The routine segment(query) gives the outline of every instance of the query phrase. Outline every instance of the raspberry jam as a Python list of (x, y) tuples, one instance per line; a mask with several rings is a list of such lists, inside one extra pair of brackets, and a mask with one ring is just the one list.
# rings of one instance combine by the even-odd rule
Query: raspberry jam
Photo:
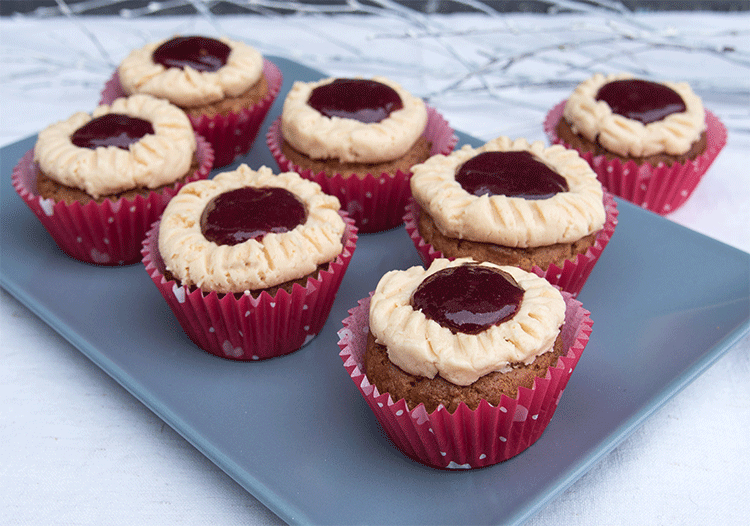
[(614, 113), (645, 124), (661, 120), (670, 114), (684, 112), (686, 108), (684, 101), (677, 93), (665, 85), (638, 79), (630, 79), (610, 82), (601, 87), (596, 96), (597, 101), (601, 100), (607, 103)]
[(121, 149), (127, 150), (129, 146), (149, 134), (154, 134), (153, 126), (149, 121), (121, 114), (111, 113), (93, 119), (83, 126), (77, 129), (71, 136), (71, 140), (74, 145), (83, 148), (94, 149), (98, 147), (116, 146)]
[(261, 188), (246, 187), (222, 193), (214, 198), (206, 205), (200, 220), (201, 231), (207, 239), (221, 245), (235, 245), (251, 239), (261, 240), (267, 233), (281, 233), (288, 232), (306, 221), (307, 213), (305, 205), (292, 193), (282, 188), (272, 187)]
[(458, 170), (455, 177), (456, 181), (468, 192), (476, 196), (489, 195), (504, 195), (508, 197), (518, 197), (531, 200), (546, 199), (569, 189), (565, 178), (552, 170), (527, 151), (509, 151), (507, 152), (484, 152), (466, 161)]
[(380, 122), (389, 116), (392, 112), (403, 108), (403, 104), (398, 94), (390, 87), (376, 81), (360, 79), (347, 79), (343, 78), (318, 87), (313, 90), (308, 100), (308, 104), (325, 116), (353, 119), (365, 123), (375, 123)]
[(509, 274), (501, 271), (472, 264), (443, 269), (425, 278), (412, 295), (411, 304), (414, 309), (422, 311), (426, 317), (449, 329), (454, 333), (477, 334), (492, 326), (497, 325), (513, 317), (517, 311), (523, 299), (524, 291)]
[(205, 72), (214, 72), (226, 64), (231, 48), (222, 42), (211, 38), (195, 36), (187, 36), (185, 37), (176, 37), (160, 45), (152, 54), (152, 61), (168, 68), (178, 68), (183, 69), (188, 66), (198, 71)]

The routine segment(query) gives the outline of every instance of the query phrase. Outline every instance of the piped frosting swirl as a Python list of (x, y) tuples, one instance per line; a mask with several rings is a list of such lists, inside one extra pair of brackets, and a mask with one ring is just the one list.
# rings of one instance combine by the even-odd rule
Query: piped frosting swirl
[[(236, 170), (219, 174), (210, 180), (197, 181), (186, 185), (169, 203), (162, 217), (159, 234), (159, 250), (167, 268), (184, 286), (195, 286), (204, 291), (214, 291), (224, 293), (264, 289), (311, 274), (320, 265), (334, 260), (343, 249), (342, 240), (345, 224), (338, 212), (340, 207), (338, 199), (322, 192), (318, 184), (304, 179), (293, 171), (274, 175), (270, 168), (263, 166), (256, 171), (243, 164)], [(259, 188), (271, 187), (287, 189), (306, 206), (307, 214), (305, 222), (284, 233), (267, 233), (260, 239), (253, 238), (234, 245), (222, 245), (206, 239), (201, 229), (201, 218), (208, 203), (221, 194), (248, 186)]]
[(510, 275), (524, 292), (520, 306), (512, 318), (490, 327), (476, 334), (455, 333), (411, 307), (411, 298), (414, 292), (426, 278), (444, 269), (469, 264), (477, 264), (471, 258), (453, 260), (435, 259), (427, 270), (418, 266), (403, 271), (397, 270), (386, 273), (379, 282), (370, 302), (370, 329), (377, 342), (387, 347), (390, 361), (410, 374), (433, 378), (438, 375), (457, 385), (469, 385), (488, 373), (508, 370), (516, 363), (530, 364), (539, 355), (550, 351), (565, 317), (565, 303), (560, 292), (548, 282), (532, 273), (510, 266), (498, 266), (491, 263), (478, 263), (481, 267), (498, 269)]
[(427, 112), (423, 100), (413, 96), (398, 84), (384, 77), (372, 77), (374, 81), (382, 83), (396, 91), (401, 100), (403, 106), (379, 122), (365, 123), (351, 118), (327, 117), (307, 103), (315, 88), (334, 82), (336, 78), (329, 78), (314, 82), (295, 82), (285, 100), (282, 113), (281, 128), (284, 139), (296, 150), (314, 159), (337, 159), (343, 162), (366, 163), (378, 163), (394, 160), (404, 155), (414, 144), (423, 132), (427, 122)]
[[(506, 137), (499, 137), (478, 148), (467, 145), (447, 156), (437, 155), (412, 168), (411, 190), (416, 201), (431, 217), (444, 236), (512, 247), (533, 247), (572, 242), (601, 229), (606, 217), (603, 205), (603, 190), (590, 166), (575, 151), (559, 146), (545, 147), (541, 141), (530, 144), (524, 139), (512, 140)], [(494, 151), (527, 151), (566, 180), (568, 189), (545, 199), (529, 199), (499, 195), (475, 195), (466, 191), (456, 180), (456, 172), (465, 162), (481, 153)]]
[[(77, 112), (68, 119), (54, 124), (41, 131), (34, 149), (35, 160), (46, 175), (61, 184), (83, 190), (94, 198), (136, 188), (153, 188), (172, 183), (186, 175), (191, 165), (196, 147), (195, 133), (185, 113), (167, 101), (146, 95), (135, 95), (130, 97), (117, 99), (110, 105), (101, 105), (91, 113)], [(91, 148), (75, 146), (70, 138), (77, 130), (93, 120), (108, 114), (120, 114), (145, 120), (151, 123), (154, 133), (146, 134), (125, 149), (114, 146)]]
[(230, 97), (237, 97), (245, 92), (262, 78), (263, 56), (254, 48), (242, 42), (231, 40), (223, 37), (217, 40), (229, 46), (231, 50), (224, 65), (215, 71), (199, 71), (189, 66), (183, 67), (167, 67), (153, 60), (153, 52), (170, 39), (158, 41), (132, 51), (121, 63), (118, 68), (119, 81), (127, 93), (146, 93), (169, 100), (180, 107), (189, 108), (206, 105)]
[(673, 113), (659, 120), (646, 124), (613, 112), (611, 107), (605, 101), (596, 99), (600, 89), (607, 84), (614, 81), (632, 79), (633, 75), (626, 73), (614, 74), (605, 76), (598, 73), (577, 86), (566, 102), (563, 115), (573, 131), (593, 142), (597, 141), (609, 151), (624, 156), (642, 157), (662, 153), (677, 155), (686, 153), (706, 128), (703, 104), (687, 83), (660, 82), (677, 93), (685, 105), (685, 111)]

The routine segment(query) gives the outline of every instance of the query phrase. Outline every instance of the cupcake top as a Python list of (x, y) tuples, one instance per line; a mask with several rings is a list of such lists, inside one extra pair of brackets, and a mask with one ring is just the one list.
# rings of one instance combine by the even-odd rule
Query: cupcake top
[(195, 286), (206, 292), (213, 291), (224, 293), (264, 289), (311, 274), (322, 264), (332, 261), (341, 253), (345, 224), (339, 213), (338, 198), (323, 193), (318, 184), (304, 179), (293, 171), (275, 175), (265, 166), (255, 171), (243, 164), (237, 170), (219, 174), (212, 179), (189, 183), (170, 201), (162, 217), (159, 233), (159, 250), (167, 269), (185, 286)]
[(662, 82), (658, 83), (637, 79), (627, 73), (607, 75), (597, 74), (578, 85), (567, 101), (563, 115), (574, 131), (592, 142), (598, 141), (607, 150), (623, 156), (642, 157), (662, 153), (677, 155), (686, 153), (706, 128), (704, 110), (701, 100), (686, 83)]
[(396, 83), (384, 77), (374, 77), (370, 79), (345, 79), (329, 78), (314, 82), (295, 82), (285, 100), (282, 113), (281, 129), (284, 139), (295, 149), (313, 159), (337, 159), (342, 162), (367, 163), (380, 163), (397, 159), (409, 151), (423, 132), (427, 122), (427, 112), (423, 100), (413, 96)]
[(560, 292), (545, 280), (533, 274), (511, 266), (498, 266), (488, 262), (478, 263), (469, 258), (452, 260), (435, 259), (428, 269), (416, 266), (404, 271), (390, 271), (382, 277), (371, 299), (369, 316), (370, 330), (378, 343), (387, 347), (389, 360), (409, 374), (433, 378), (437, 375), (456, 385), (469, 385), (488, 373), (509, 371), (515, 363), (530, 364), (538, 356), (551, 350), (565, 318), (565, 302)]
[(237, 97), (245, 92), (262, 78), (263, 56), (252, 47), (242, 42), (230, 40), (226, 38), (215, 39), (199, 36), (173, 37), (172, 38), (149, 44), (132, 52), (123, 60), (118, 69), (120, 83), (127, 93), (146, 93), (169, 100), (175, 104), (185, 108), (207, 105), (229, 97)]
[(196, 138), (189, 120), (182, 110), (166, 101), (146, 95), (136, 95), (117, 99), (110, 105), (101, 105), (91, 113), (77, 112), (68, 119), (55, 123), (40, 132), (34, 150), (34, 157), (40, 168), (47, 176), (63, 185), (80, 189), (95, 198), (135, 188), (154, 188), (175, 182), (189, 171), (196, 149)]
[(437, 155), (412, 168), (411, 191), (418, 204), (426, 211), (443, 234), (450, 237), (513, 247), (534, 247), (573, 242), (601, 229), (606, 219), (602, 187), (588, 163), (575, 152), (558, 145), (545, 148), (541, 141), (530, 144), (524, 139), (512, 140), (506, 137), (499, 137), (478, 148), (467, 145), (447, 156)]

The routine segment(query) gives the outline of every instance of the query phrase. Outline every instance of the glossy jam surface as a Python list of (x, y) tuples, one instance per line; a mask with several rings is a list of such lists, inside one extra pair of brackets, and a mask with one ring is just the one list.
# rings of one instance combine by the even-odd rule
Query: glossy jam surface
[(425, 316), (456, 333), (476, 334), (512, 318), (520, 306), (524, 292), (509, 274), (488, 268), (470, 264), (443, 269), (429, 276), (421, 283), (412, 295), (411, 303), (412, 307), (423, 312)]
[(115, 146), (122, 149), (127, 150), (129, 146), (149, 134), (154, 134), (153, 126), (149, 121), (121, 114), (112, 113), (93, 119), (83, 126), (77, 129), (71, 136), (71, 140), (74, 145), (83, 148), (94, 149), (98, 147)]
[(175, 37), (164, 43), (155, 50), (152, 55), (152, 60), (157, 63), (169, 68), (173, 67), (183, 69), (187, 66), (202, 72), (214, 72), (226, 64), (231, 48), (222, 42), (214, 39), (196, 36)]
[(638, 79), (630, 79), (610, 82), (601, 87), (596, 96), (596, 100), (604, 101), (610, 106), (613, 112), (630, 119), (636, 120), (644, 124), (658, 121), (673, 113), (685, 112), (686, 108), (683, 100), (676, 92), (664, 85)]
[(376, 81), (361, 79), (337, 79), (332, 82), (318, 87), (313, 90), (308, 100), (309, 105), (327, 117), (336, 117), (352, 119), (365, 123), (377, 123), (388, 117), (392, 112), (403, 108), (403, 104), (397, 92), (390, 87)]
[(469, 193), (477, 196), (488, 195), (504, 195), (508, 197), (518, 197), (532, 200), (549, 198), (559, 192), (564, 192), (568, 190), (567, 180), (536, 159), (529, 151), (510, 151), (508, 152), (483, 152), (465, 162), (458, 170), (455, 177), (456, 181)]
[(292, 193), (282, 188), (271, 187), (265, 188), (246, 187), (222, 193), (208, 203), (201, 216), (201, 231), (207, 239), (221, 245), (235, 245), (251, 239), (261, 240), (266, 233), (281, 233), (288, 232), (306, 221), (307, 213), (305, 205)]

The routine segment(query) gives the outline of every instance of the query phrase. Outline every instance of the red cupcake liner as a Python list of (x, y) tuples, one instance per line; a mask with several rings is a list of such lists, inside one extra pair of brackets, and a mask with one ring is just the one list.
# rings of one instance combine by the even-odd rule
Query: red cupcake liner
[(566, 302), (566, 317), (562, 332), (563, 343), (568, 350), (548, 372), (544, 378), (537, 377), (532, 388), (520, 387), (516, 399), (504, 396), (497, 407), (483, 400), (475, 411), (462, 403), (452, 415), (442, 405), (429, 414), (422, 403), (411, 411), (403, 399), (394, 402), (388, 393), (381, 393), (367, 379), (363, 367), (369, 323), (369, 297), (360, 300), (357, 307), (349, 310), (350, 316), (343, 320), (343, 328), (339, 332), (340, 356), (348, 373), (373, 412), (386, 434), (398, 449), (410, 458), (432, 467), (447, 469), (471, 469), (484, 467), (504, 461), (522, 452), (539, 439), (552, 418), (566, 386), (590, 337), (593, 323), (587, 310), (569, 294), (562, 292)]
[[(262, 124), (269, 110), (279, 93), (283, 80), (283, 75), (276, 65), (264, 58), (263, 65), (263, 72), (267, 79), (269, 91), (264, 99), (252, 107), (243, 109), (239, 112), (212, 116), (202, 115), (197, 117), (188, 116), (195, 131), (204, 137), (213, 147), (215, 154), (215, 167), (223, 167), (233, 162), (236, 158), (249, 152), (258, 134)], [(109, 104), (117, 98), (127, 96), (120, 83), (117, 70), (106, 83), (101, 94), (100, 104)]]
[[(383, 173), (376, 175), (367, 173), (364, 178), (351, 174), (336, 174), (330, 178), (323, 172), (315, 173), (310, 169), (304, 170), (290, 161), (282, 152), (281, 116), (273, 122), (266, 136), (266, 142), (279, 167), (281, 172), (294, 171), (302, 176), (319, 184), (325, 193), (336, 196), (339, 200), (343, 209), (354, 219), (361, 233), (371, 233), (387, 230), (400, 225), (403, 221), (403, 212), (411, 193), (410, 184), (411, 172), (405, 173), (399, 170), (395, 174)], [(446, 155), (452, 151), (458, 140), (449, 124), (436, 110), (427, 105), (428, 119), (427, 124), (422, 136), (432, 142), (430, 155), (442, 154)]]
[[(568, 293), (577, 296), (580, 292), (602, 253), (609, 242), (618, 223), (618, 212), (616, 203), (612, 195), (605, 191), (603, 200), (606, 216), (604, 225), (598, 234), (593, 245), (584, 254), (578, 254), (574, 260), (566, 260), (561, 268), (553, 264), (544, 270), (537, 266), (532, 267), (531, 271)], [(407, 232), (425, 266), (429, 267), (432, 261), (438, 258), (447, 257), (441, 251), (437, 250), (423, 239), (418, 230), (418, 221), (420, 208), (417, 202), (412, 198), (407, 205), (404, 220)]]
[(150, 192), (146, 195), (138, 195), (133, 199), (120, 198), (116, 202), (108, 199), (100, 203), (92, 201), (84, 205), (79, 202), (68, 204), (40, 197), (36, 188), (37, 177), (40, 172), (38, 165), (34, 161), (34, 150), (29, 150), (16, 165), (12, 174), (13, 187), (50, 234), (60, 249), (73, 258), (88, 263), (109, 266), (133, 264), (141, 260), (141, 243), (153, 222), (160, 217), (170, 199), (188, 182), (207, 178), (212, 168), (214, 156), (211, 145), (200, 136), (196, 134), (199, 169), (186, 179), (162, 190)]
[[(655, 167), (648, 163), (638, 164), (634, 161), (623, 163), (618, 159), (608, 160), (604, 154), (596, 156), (589, 152), (578, 152), (590, 164), (605, 189), (641, 207), (663, 215), (670, 214), (685, 203), (715, 159), (727, 143), (727, 129), (711, 111), (705, 110), (707, 145), (705, 151), (693, 160), (668, 166), (661, 163)], [(563, 114), (566, 101), (562, 101), (550, 110), (544, 122), (545, 133), (553, 144), (561, 144), (567, 148), (573, 148), (557, 136), (555, 129)]]
[(158, 250), (158, 234), (160, 221), (155, 223), (142, 244), (143, 263), (152, 280), (172, 310), (185, 333), (200, 348), (219, 357), (242, 361), (267, 359), (294, 352), (313, 339), (322, 329), (328, 317), (340, 285), (356, 247), (357, 229), (352, 220), (344, 212), (340, 212), (346, 224), (343, 252), (316, 278), (309, 278), (305, 287), (294, 283), (291, 293), (281, 289), (273, 296), (264, 291), (256, 298), (244, 293), (239, 299), (233, 294), (206, 293), (199, 290), (192, 290), (164, 277), (165, 265)]

